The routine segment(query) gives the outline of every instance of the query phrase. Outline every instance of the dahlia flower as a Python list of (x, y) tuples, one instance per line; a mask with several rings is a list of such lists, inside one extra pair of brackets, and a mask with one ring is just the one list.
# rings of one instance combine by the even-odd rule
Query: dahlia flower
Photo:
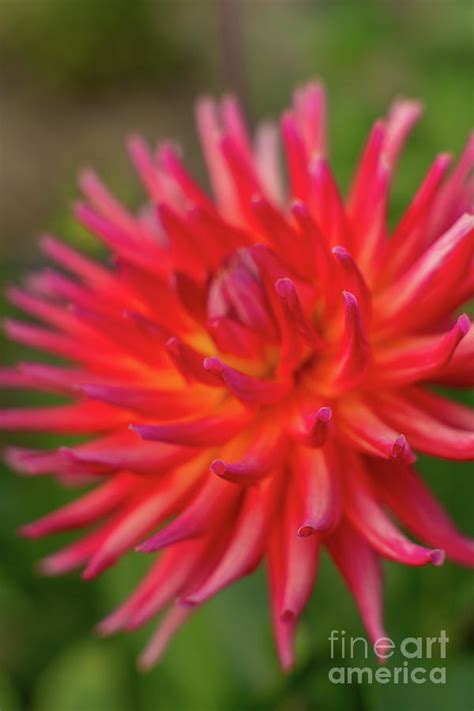
[[(283, 115), (279, 128), (263, 123), (252, 142), (235, 99), (201, 100), (197, 106), (197, 125), (212, 188), (213, 198), (190, 177), (174, 144), (162, 143), (153, 151), (137, 136), (127, 146), (147, 195), (145, 207), (134, 214), (116, 200), (92, 171), (83, 172), (79, 182), (85, 200), (75, 207), (76, 219), (103, 242), (114, 260), (106, 266), (47, 235), (40, 247), (57, 266), (31, 275), (24, 288), (9, 288), (9, 299), (44, 325), (6, 320), (7, 337), (64, 359), (65, 364), (25, 363), (0, 370), (2, 386), (55, 392), (68, 397), (64, 405), (1, 410), (0, 428), (89, 436), (83, 443), (51, 450), (9, 448), (5, 456), (12, 468), (32, 477), (51, 474), (64, 486), (91, 487), (76, 500), (20, 530), (29, 539), (77, 529), (82, 537), (41, 562), (42, 573), (56, 575), (81, 567), (84, 580), (93, 579), (133, 549), (151, 554), (151, 569), (130, 596), (98, 626), (102, 634), (138, 628), (162, 611), (164, 616), (141, 658), (143, 668), (156, 662), (174, 633), (193, 611), (221, 590), (264, 563), (268, 571), (271, 613), (281, 666), (292, 666), (295, 627), (314, 586), (320, 549), (326, 548), (349, 588), (372, 641), (383, 636), (381, 560), (387, 559), (413, 566), (441, 565), (445, 554), (462, 565), (474, 564), (474, 543), (460, 533), (415, 470), (416, 451), (454, 461), (474, 458), (474, 423), (471, 409), (438, 393), (431, 385), (468, 387), (474, 384), (474, 329), (460, 308), (474, 292), (473, 219), (467, 213), (472, 193), (473, 138), (451, 171), (449, 154), (438, 155), (393, 231), (387, 225), (389, 187), (401, 149), (421, 110), (419, 102), (400, 100), (371, 130), (346, 198), (341, 195), (327, 158), (325, 91), (315, 82), (296, 91), (292, 108)], [(280, 171), (280, 138), (287, 172)], [(409, 540), (398, 523), (421, 541)]]

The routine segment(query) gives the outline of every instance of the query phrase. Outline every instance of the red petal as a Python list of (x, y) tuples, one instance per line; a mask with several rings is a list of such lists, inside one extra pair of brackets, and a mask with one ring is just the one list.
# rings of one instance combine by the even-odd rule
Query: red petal
[(224, 523), (227, 527), (231, 523), (242, 492), (237, 487), (211, 476), (205, 480), (201, 489), (189, 505), (172, 523), (137, 547), (137, 550), (149, 553), (182, 540), (198, 536), (209, 530), (218, 530)]
[(224, 408), (212, 415), (199, 419), (159, 425), (131, 425), (132, 429), (138, 433), (142, 439), (177, 444), (194, 447), (207, 447), (224, 443), (240, 432), (248, 424), (250, 417), (250, 413), (237, 404), (233, 404)]
[(417, 566), (429, 564), (440, 565), (443, 561), (443, 552), (438, 549), (427, 549), (412, 542), (403, 535), (394, 525), (379, 504), (362, 464), (354, 457), (348, 463), (346, 481), (346, 514), (353, 525), (359, 533), (378, 553), (387, 558), (404, 564)]
[(444, 423), (431, 413), (413, 404), (408, 398), (398, 395), (388, 393), (378, 400), (377, 408), (384, 418), (395, 426), (403, 426), (406, 433), (414, 447), (429, 454), (450, 459), (461, 460), (470, 460), (474, 458), (474, 415), (472, 422), (471, 431), (461, 430)]
[(317, 450), (297, 449), (292, 465), (294, 485), (298, 487), (303, 504), (302, 514), (298, 523), (297, 532), (299, 537), (306, 537), (316, 533), (327, 532), (335, 527), (340, 520), (342, 504), (339, 479), (339, 474), (336, 468), (336, 461), (326, 449)]
[(269, 481), (257, 486), (246, 489), (243, 503), (234, 526), (231, 540), (220, 561), (204, 583), (196, 590), (184, 598), (182, 602), (187, 606), (201, 604), (234, 581), (252, 572), (258, 564), (263, 556), (270, 517), (273, 512), (273, 503), (271, 495), (275, 487), (273, 482)]
[(292, 387), (290, 382), (284, 381), (273, 381), (265, 380), (249, 375), (243, 373), (226, 364), (216, 357), (209, 357), (204, 359), (204, 368), (210, 373), (225, 384), (232, 394), (242, 401), (246, 403), (258, 405), (267, 405), (274, 404), (278, 402), (290, 393)]
[(381, 462), (375, 462), (370, 465), (375, 468), (372, 478), (372, 483), (379, 496), (390, 508), (407, 528), (429, 545), (442, 548), (450, 558), (463, 565), (474, 566), (474, 540), (465, 537), (459, 533), (446, 513), (425, 484), (412, 468), (405, 466), (392, 467)]
[(329, 551), (352, 593), (358, 607), (369, 636), (372, 642), (386, 636), (382, 621), (383, 611), (383, 588), (382, 572), (379, 559), (375, 552), (348, 522), (343, 522), (326, 541)]

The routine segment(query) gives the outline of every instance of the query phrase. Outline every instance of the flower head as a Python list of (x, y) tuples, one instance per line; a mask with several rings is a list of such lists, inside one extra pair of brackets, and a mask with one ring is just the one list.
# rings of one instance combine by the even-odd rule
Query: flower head
[[(197, 107), (197, 123), (214, 196), (212, 200), (187, 172), (175, 147), (164, 142), (152, 153), (140, 138), (131, 138), (128, 149), (147, 193), (147, 205), (135, 215), (117, 201), (92, 171), (83, 172), (80, 183), (86, 201), (76, 206), (76, 218), (103, 242), (113, 256), (113, 266), (102, 265), (49, 236), (41, 239), (42, 250), (59, 266), (31, 276), (26, 289), (10, 288), (9, 299), (44, 325), (8, 320), (5, 327), (9, 338), (64, 358), (67, 364), (24, 363), (0, 371), (2, 385), (63, 393), (68, 403), (36, 409), (0, 410), (0, 427), (9, 430), (28, 430), (91, 436), (82, 444), (46, 451), (9, 448), (7, 458), (12, 467), (30, 476), (53, 474), (63, 485), (91, 487), (75, 501), (21, 529), (31, 539), (66, 530), (83, 530), (80, 539), (41, 562), (42, 572), (54, 575), (82, 567), (84, 579), (94, 578), (134, 548), (153, 554), (149, 573), (125, 602), (99, 625), (102, 633), (137, 628), (165, 609), (165, 614), (141, 659), (144, 667), (156, 662), (170, 637), (195, 608), (265, 561), (268, 568), (272, 617), (282, 666), (292, 666), (294, 629), (314, 586), (320, 548), (326, 547), (352, 593), (371, 639), (383, 636), (381, 558), (411, 565), (440, 564), (445, 554), (462, 564), (474, 564), (474, 543), (461, 535), (413, 468), (417, 451), (452, 460), (474, 459), (473, 411), (436, 393), (431, 383), (465, 387), (474, 384), (474, 332), (467, 315), (458, 311), (473, 292), (473, 218), (465, 214), (472, 194), (473, 139), (451, 171), (449, 155), (439, 154), (393, 232), (389, 230), (386, 217), (390, 183), (400, 151), (421, 110), (415, 101), (397, 101), (386, 119), (374, 123), (346, 199), (341, 195), (327, 159), (324, 91), (318, 83), (297, 90), (292, 109), (283, 115), (280, 129), (287, 169), (287, 187), (280, 171), (279, 133), (273, 125), (263, 124), (252, 142), (235, 100), (202, 100)], [(396, 520), (424, 544), (415, 543), (399, 530)]]

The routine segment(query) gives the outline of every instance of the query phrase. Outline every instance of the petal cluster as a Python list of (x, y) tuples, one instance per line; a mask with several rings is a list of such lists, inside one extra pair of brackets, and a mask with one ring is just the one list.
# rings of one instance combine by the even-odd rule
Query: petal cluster
[[(99, 624), (102, 634), (138, 628), (162, 611), (163, 616), (140, 660), (145, 668), (156, 662), (175, 631), (199, 605), (264, 562), (267, 568), (275, 639), (283, 668), (292, 666), (295, 626), (313, 589), (321, 546), (326, 548), (353, 595), (370, 638), (383, 637), (381, 560), (387, 559), (410, 565), (441, 564), (445, 555), (464, 565), (474, 564), (474, 542), (461, 535), (413, 468), (417, 451), (452, 460), (474, 460), (474, 416), (472, 410), (437, 393), (436, 384), (466, 388), (474, 385), (474, 330), (461, 306), (474, 294), (474, 220), (468, 213), (473, 193), (474, 139), (452, 168), (449, 154), (438, 155), (394, 230), (386, 221), (390, 185), (400, 152), (422, 109), (417, 101), (396, 101), (386, 118), (374, 123), (346, 197), (341, 194), (327, 158), (325, 94), (321, 84), (312, 83), (296, 91), (292, 107), (283, 115), (279, 128), (265, 122), (251, 139), (235, 99), (201, 100), (197, 106), (197, 124), (213, 194), (212, 198), (192, 179), (174, 145), (162, 142), (152, 151), (138, 136), (129, 140), (129, 152), (147, 194), (145, 206), (134, 214), (118, 201), (91, 170), (79, 178), (84, 200), (75, 206), (76, 219), (103, 242), (114, 261), (101, 264), (48, 235), (41, 240), (41, 248), (55, 265), (29, 277), (24, 287), (8, 289), (10, 301), (35, 319), (29, 323), (10, 319), (4, 324), (8, 338), (60, 358), (52, 364), (31, 361), (0, 369), (1, 386), (50, 392), (66, 397), (62, 405), (0, 410), (0, 428), (87, 436), (81, 444), (51, 450), (7, 449), (9, 465), (28, 476), (53, 475), (63, 485), (88, 488), (79, 498), (21, 530), (30, 539), (73, 529), (82, 532), (73, 543), (43, 560), (40, 569), (51, 576), (82, 568), (82, 578), (93, 579), (133, 549), (153, 554), (150, 571), (122, 605)], [(417, 544), (400, 531), (400, 524), (421, 542)]]

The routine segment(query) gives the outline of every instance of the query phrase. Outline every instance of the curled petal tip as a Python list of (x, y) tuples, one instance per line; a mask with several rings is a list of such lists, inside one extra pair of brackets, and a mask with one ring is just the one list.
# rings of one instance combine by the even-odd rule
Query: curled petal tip
[(275, 283), (275, 289), (278, 295), (282, 298), (286, 298), (290, 296), (294, 293), (294, 285), (291, 279), (286, 277), (278, 279)]
[(316, 447), (324, 445), (328, 439), (330, 424), (332, 417), (332, 409), (326, 406), (322, 406), (319, 410), (308, 417), (307, 422), (307, 427), (306, 432), (299, 434), (298, 437), (304, 443), (310, 446)]
[(346, 248), (340, 245), (335, 245), (331, 250), (332, 254), (337, 257), (335, 258), (342, 259), (346, 259), (350, 258), (350, 255)]
[(211, 471), (215, 474), (220, 477), (223, 477), (227, 470), (227, 468), (226, 463), (222, 460), (218, 459), (214, 459), (210, 466)]
[(344, 290), (343, 289), (342, 294), (343, 298), (347, 306), (353, 308), (357, 308), (358, 306), (358, 302), (356, 296), (352, 293), (348, 291)]
[(416, 459), (406, 438), (404, 434), (400, 434), (394, 441), (391, 446), (390, 453), (391, 458), (399, 461), (403, 461), (409, 463), (413, 463)]
[(166, 348), (171, 349), (177, 349), (179, 346), (179, 340), (177, 337), (173, 336), (169, 338), (168, 338), (165, 343)]
[(211, 356), (204, 358), (203, 363), (204, 368), (209, 372), (218, 376), (223, 374), (224, 369), (223, 364), (216, 356)]
[(309, 213), (305, 203), (300, 199), (296, 198), (291, 201), (291, 210), (293, 215), (300, 216), (305, 216)]
[(148, 438), (147, 436), (149, 432), (146, 425), (142, 425), (134, 423), (132, 423), (128, 425), (127, 429), (132, 432), (133, 432), (137, 435), (142, 439), (146, 440)]
[(316, 417), (319, 421), (326, 423), (330, 421), (332, 418), (332, 411), (330, 407), (324, 406), (318, 410)]
[(400, 434), (393, 443), (391, 449), (391, 456), (394, 458), (398, 458), (400, 454), (404, 451), (407, 445), (406, 438), (403, 434)]
[(313, 526), (306, 524), (304, 524), (299, 528), (297, 532), (297, 536), (300, 538), (308, 538), (308, 537), (317, 533), (317, 531)]
[(463, 337), (466, 336), (470, 329), (471, 322), (468, 315), (465, 312), (458, 317), (457, 322), (458, 327), (461, 332)]
[(189, 597), (184, 597), (179, 599), (179, 605), (185, 608), (192, 608), (196, 607), (199, 603), (199, 601), (192, 596), (187, 596)]
[(429, 559), (431, 563), (435, 566), (439, 567), (440, 566), (444, 563), (445, 557), (445, 551), (440, 549), (434, 549), (430, 551), (429, 555)]

